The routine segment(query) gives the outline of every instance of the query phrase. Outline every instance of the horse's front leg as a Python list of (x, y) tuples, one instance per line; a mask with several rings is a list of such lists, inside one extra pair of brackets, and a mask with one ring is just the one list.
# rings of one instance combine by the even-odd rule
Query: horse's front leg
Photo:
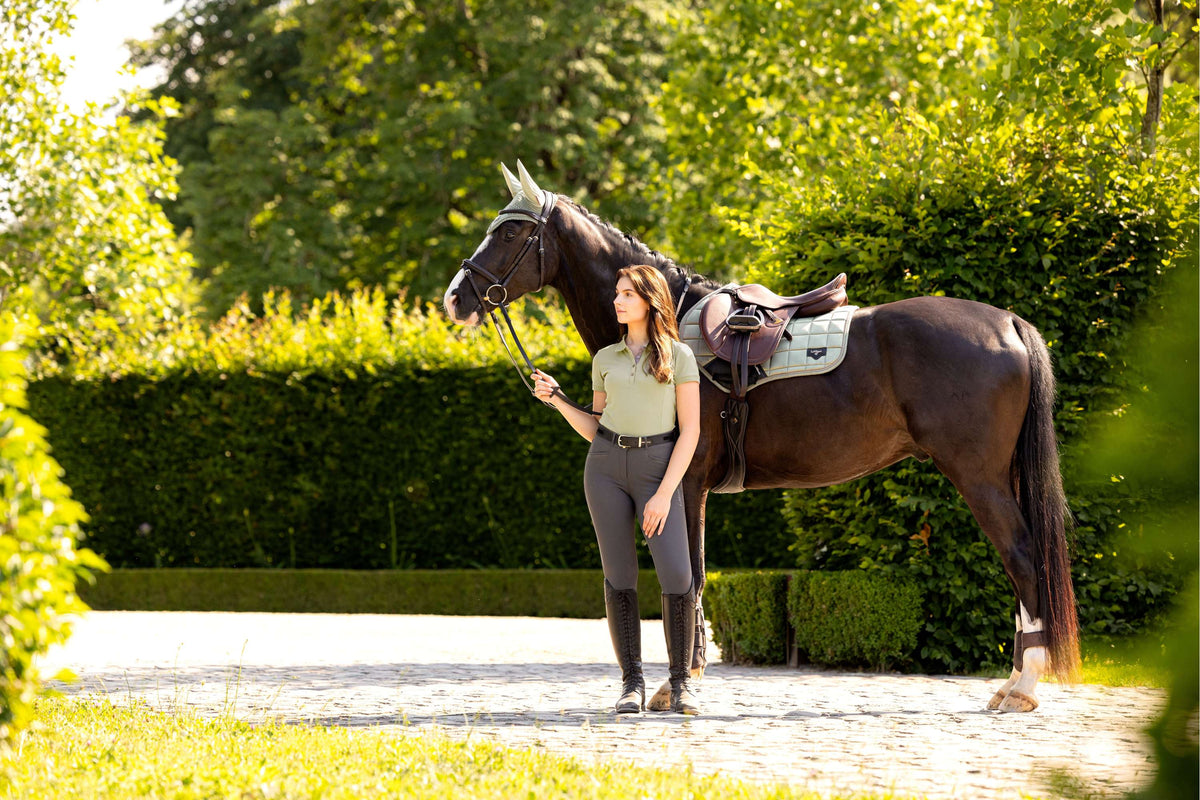
[[(696, 680), (702, 678), (706, 663), (706, 645), (707, 641), (704, 616), (700, 600), (706, 580), (704, 561), (704, 531), (705, 507), (708, 491), (703, 485), (700, 476), (689, 473), (682, 482), (694, 589), (696, 593), (696, 629), (691, 668), (691, 677)], [(670, 682), (664, 682), (646, 704), (647, 711), (670, 711)]]

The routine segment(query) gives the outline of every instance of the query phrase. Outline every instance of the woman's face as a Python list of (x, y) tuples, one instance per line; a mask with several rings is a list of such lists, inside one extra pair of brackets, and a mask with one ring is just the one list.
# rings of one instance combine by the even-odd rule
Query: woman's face
[(637, 293), (631, 280), (627, 277), (623, 277), (617, 282), (614, 305), (619, 323), (627, 325), (634, 323), (643, 322), (648, 318), (649, 303)]

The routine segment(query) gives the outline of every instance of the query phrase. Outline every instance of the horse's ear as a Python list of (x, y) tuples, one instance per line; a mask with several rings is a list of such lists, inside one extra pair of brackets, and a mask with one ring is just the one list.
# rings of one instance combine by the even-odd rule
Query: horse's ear
[(502, 172), (511, 195), (514, 197), (521, 191), (522, 187), (521, 183), (518, 177), (511, 172), (502, 162), (501, 164)]
[(527, 198), (539, 204), (543, 202), (542, 192), (530, 175), (520, 160), (518, 160), (518, 172), (520, 180), (520, 184)]

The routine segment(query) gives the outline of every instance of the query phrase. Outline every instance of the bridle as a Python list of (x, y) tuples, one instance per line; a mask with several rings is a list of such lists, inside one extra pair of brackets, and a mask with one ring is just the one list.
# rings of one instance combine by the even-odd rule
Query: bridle
[[(538, 290), (544, 285), (544, 244), (542, 234), (557, 201), (557, 195), (543, 190), (543, 201), (540, 213), (518, 208), (507, 209), (500, 212), (505, 216), (514, 215), (527, 217), (535, 224), (535, 228), (515, 257), (510, 261), (500, 277), (467, 258), (463, 260), (461, 267), (467, 280), (480, 304), (481, 310), (486, 310), (490, 316), (494, 311), (485, 308), (485, 303), (502, 310), (507, 320), (508, 284), (515, 275), (521, 263), (534, 244), (538, 244), (538, 255), (539, 273)], [(473, 277), (476, 272), (491, 283), (481, 294)], [(493, 290), (500, 290), (499, 299), (492, 299)]]
[[(506, 216), (515, 215), (528, 217), (536, 226), (521, 249), (499, 276), (480, 266), (468, 258), (463, 260), (461, 267), (465, 279), (477, 298), (481, 310), (487, 313), (508, 356), (523, 384), (532, 394), (535, 388), (529, 383), (514, 356), (500, 326), (495, 317), (495, 311), (499, 310), (528, 369), (533, 372), (536, 368), (521, 344), (508, 312), (508, 285), (532, 247), (536, 244), (538, 249), (538, 285), (536, 291), (545, 286), (545, 273), (543, 232), (557, 201), (557, 195), (542, 189), (543, 201), (540, 213), (517, 208), (505, 209), (500, 213)], [(574, 407), (590, 414), (592, 408), (579, 405), (566, 396), (558, 386), (552, 392)], [(476, 273), (491, 283), (482, 293), (478, 287), (475, 278)]]

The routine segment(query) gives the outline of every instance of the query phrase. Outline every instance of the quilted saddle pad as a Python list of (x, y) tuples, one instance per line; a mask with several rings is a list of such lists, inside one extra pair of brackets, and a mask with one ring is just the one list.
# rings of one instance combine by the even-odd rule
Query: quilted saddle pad
[[(791, 338), (785, 335), (775, 352), (765, 363), (751, 367), (750, 388), (769, 381), (799, 376), (817, 375), (832, 371), (843, 362), (847, 349), (850, 324), (857, 306), (842, 306), (816, 317), (793, 318), (786, 327)], [(716, 385), (728, 393), (731, 384), (729, 362), (716, 357), (706, 343), (700, 328), (700, 319), (707, 296), (686, 313), (679, 326), (680, 338), (692, 349), (701, 371)]]

